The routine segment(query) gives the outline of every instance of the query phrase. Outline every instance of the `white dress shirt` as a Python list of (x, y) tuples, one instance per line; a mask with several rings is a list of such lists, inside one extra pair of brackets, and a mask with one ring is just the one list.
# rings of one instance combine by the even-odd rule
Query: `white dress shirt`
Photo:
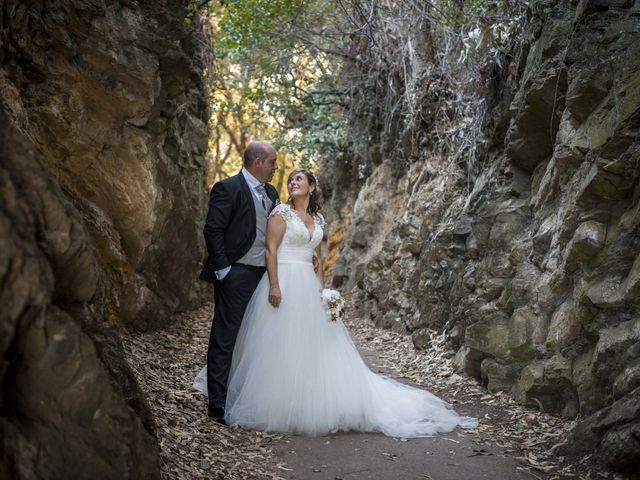
[(243, 168), (241, 171), (249, 187), (253, 194), (259, 198), (259, 196), (256, 191), (255, 188), (263, 184), (250, 173), (250, 172)]

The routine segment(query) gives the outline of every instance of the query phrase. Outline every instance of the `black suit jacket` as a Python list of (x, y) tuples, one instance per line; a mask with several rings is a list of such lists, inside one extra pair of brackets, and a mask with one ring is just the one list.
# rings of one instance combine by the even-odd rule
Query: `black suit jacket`
[[(212, 284), (215, 279), (215, 271), (226, 268), (246, 254), (255, 240), (256, 230), (256, 213), (252, 194), (242, 172), (216, 183), (211, 190), (209, 202), (209, 207), (203, 232), (207, 248), (208, 254), (201, 272), (199, 278)], [(265, 184), (265, 189), (272, 202), (271, 210), (279, 201), (279, 197), (275, 188), (269, 184)]]

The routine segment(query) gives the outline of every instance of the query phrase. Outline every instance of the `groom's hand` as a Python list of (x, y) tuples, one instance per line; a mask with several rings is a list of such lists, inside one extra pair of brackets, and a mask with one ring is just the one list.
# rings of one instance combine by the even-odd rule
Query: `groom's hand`
[(281, 293), (280, 288), (279, 286), (271, 286), (269, 292), (269, 302), (273, 307), (278, 308), (281, 302), (282, 297)]

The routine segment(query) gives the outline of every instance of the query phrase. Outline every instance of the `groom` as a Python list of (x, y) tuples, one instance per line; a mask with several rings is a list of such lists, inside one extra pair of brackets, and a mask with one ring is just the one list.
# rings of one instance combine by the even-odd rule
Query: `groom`
[(279, 197), (275, 188), (269, 184), (276, 170), (276, 151), (268, 142), (256, 141), (249, 144), (243, 154), (244, 166), (240, 173), (215, 184), (211, 191), (204, 232), (208, 255), (199, 278), (214, 285), (214, 318), (210, 336), (207, 361), (208, 415), (223, 425), (228, 380), (233, 350), (246, 307), (265, 270), (265, 242), (268, 215), (279, 202)]

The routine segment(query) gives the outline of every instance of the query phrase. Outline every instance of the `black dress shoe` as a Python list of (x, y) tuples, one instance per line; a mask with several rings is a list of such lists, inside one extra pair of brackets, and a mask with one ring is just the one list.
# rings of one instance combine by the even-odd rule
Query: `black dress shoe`
[(220, 407), (216, 407), (209, 405), (208, 408), (208, 416), (214, 419), (214, 421), (223, 425), (227, 425), (225, 420), (224, 419), (224, 409)]

